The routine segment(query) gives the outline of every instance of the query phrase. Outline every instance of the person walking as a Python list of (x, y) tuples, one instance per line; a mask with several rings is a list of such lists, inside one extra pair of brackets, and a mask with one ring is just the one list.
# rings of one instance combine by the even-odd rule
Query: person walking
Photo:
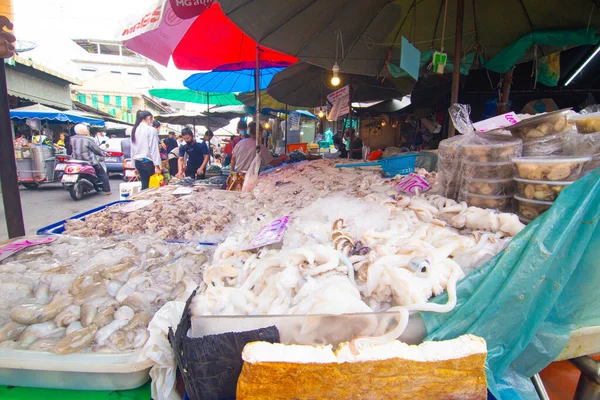
[(112, 194), (108, 175), (100, 163), (100, 158), (104, 156), (103, 150), (97, 145), (95, 141), (90, 135), (89, 128), (83, 124), (78, 124), (74, 126), (75, 135), (70, 138), (70, 144), (72, 148), (72, 158), (78, 160), (89, 162), (93, 167), (98, 178), (102, 180), (104, 193), (105, 192), (107, 196)]
[(131, 153), (142, 184), (142, 190), (148, 189), (150, 178), (153, 174), (161, 174), (161, 159), (159, 149), (159, 145), (158, 134), (156, 130), (152, 125), (153, 119), (153, 115), (148, 111), (140, 111), (137, 112), (135, 124), (132, 131), (131, 142)]

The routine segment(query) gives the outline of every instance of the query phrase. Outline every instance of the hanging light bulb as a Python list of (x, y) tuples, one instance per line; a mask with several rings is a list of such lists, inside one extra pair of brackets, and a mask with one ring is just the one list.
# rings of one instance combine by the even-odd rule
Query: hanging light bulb
[(269, 128), (270, 130), (270, 124), (269, 122), (265, 122), (264, 127), (264, 128), (268, 130)]
[(384, 120), (381, 121), (381, 126), (384, 127), (387, 125), (386, 121)]
[(323, 119), (325, 116), (325, 114), (323, 110), (321, 109), (323, 108), (320, 108), (318, 113), (318, 117), (321, 119)]
[(339, 71), (339, 66), (336, 61), (334, 65), (332, 68), (333, 76), (331, 79), (331, 83), (333, 86), (337, 86), (340, 84)]

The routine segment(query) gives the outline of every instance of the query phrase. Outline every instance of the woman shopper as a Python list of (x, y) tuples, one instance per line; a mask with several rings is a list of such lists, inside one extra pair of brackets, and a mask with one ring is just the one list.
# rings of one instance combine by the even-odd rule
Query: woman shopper
[(158, 134), (156, 130), (152, 125), (153, 121), (153, 115), (148, 111), (143, 111), (139, 110), (136, 116), (136, 122), (133, 128), (131, 138), (131, 149), (132, 157), (135, 163), (135, 167), (139, 174), (142, 185), (142, 190), (148, 189), (150, 177), (154, 174), (161, 174), (161, 158), (159, 150), (159, 145)]

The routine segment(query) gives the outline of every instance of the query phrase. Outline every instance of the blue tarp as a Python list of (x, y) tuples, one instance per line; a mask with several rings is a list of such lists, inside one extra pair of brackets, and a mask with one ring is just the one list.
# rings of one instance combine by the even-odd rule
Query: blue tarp
[[(190, 76), (183, 82), (185, 87), (195, 91), (228, 93), (241, 92), (253, 92), (255, 89), (255, 69), (246, 69), (237, 71), (214, 71), (203, 73), (197, 73)], [(265, 68), (260, 69), (260, 90), (265, 90), (273, 78), (275, 74), (283, 70), (285, 68), (275, 67)]]
[[(490, 391), (499, 399), (506, 400), (535, 398), (528, 377), (540, 371), (557, 357), (567, 344), (571, 331), (582, 327), (600, 325), (600, 292), (598, 288), (600, 281), (600, 169), (596, 169), (565, 189), (548, 211), (528, 225), (502, 252), (461, 281), (458, 286), (458, 305), (448, 314), (423, 313), (428, 333), (427, 340), (446, 340), (468, 333), (484, 337), (488, 345), (487, 374)], [(443, 295), (433, 301), (445, 304), (447, 296)]]
[(10, 116), (11, 120), (24, 122), (28, 119), (32, 119), (36, 118), (41, 120), (43, 122), (63, 124), (64, 123), (87, 123), (91, 125), (104, 126), (105, 124), (104, 120), (91, 118), (69, 113), (69, 111), (44, 111), (38, 110), (34, 111), (26, 110), (10, 110)]

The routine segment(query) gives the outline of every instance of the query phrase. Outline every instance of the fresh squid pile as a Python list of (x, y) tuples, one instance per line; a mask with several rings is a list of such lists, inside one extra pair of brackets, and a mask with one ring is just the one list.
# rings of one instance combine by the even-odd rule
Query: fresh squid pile
[[(217, 249), (212, 262), (203, 267), (201, 288), (193, 301), (191, 310), (194, 315), (209, 315), (336, 314), (396, 310), (404, 315), (397, 328), (380, 338), (384, 340), (397, 338), (405, 328), (411, 311), (449, 312), (456, 304), (456, 283), (466, 274), (501, 251), (524, 226), (514, 214), (504, 214), (469, 206), (435, 195), (402, 196), (394, 189), (392, 180), (372, 179), (362, 171), (356, 171), (355, 181), (345, 180), (344, 186), (333, 182), (332, 187), (341, 187), (339, 192), (317, 200), (303, 209), (295, 208), (283, 242), (257, 250), (248, 250), (248, 244), (263, 223), (263, 218), (249, 218), (234, 230)], [(446, 291), (450, 294), (448, 302), (442, 305), (427, 303), (430, 299)], [(286, 183), (293, 192), (309, 191), (303, 175), (298, 189), (293, 182)], [(271, 200), (291, 209), (290, 199), (282, 196)], [(281, 176), (260, 184), (266, 186), (281, 183)], [(365, 196), (356, 198), (361, 190)]]
[(142, 238), (129, 242), (106, 239), (85, 239), (62, 237), (51, 243), (24, 250), (0, 264), (0, 348), (11, 348), (53, 352), (57, 354), (66, 354), (78, 352), (120, 352), (134, 350), (144, 345), (149, 336), (147, 326), (155, 312), (166, 302), (172, 300), (185, 301), (198, 285), (200, 266), (208, 259), (204, 252), (178, 244), (165, 244), (162, 240)]
[[(123, 212), (125, 205), (112, 207), (104, 211), (89, 216), (84, 220), (69, 220), (65, 226), (65, 234), (83, 237), (97, 236), (106, 237), (122, 235), (131, 236), (147, 235), (165, 239), (178, 239), (189, 240), (200, 239), (211, 242), (222, 240), (226, 236), (227, 230), (235, 212), (237, 194), (206, 189), (198, 189), (190, 196), (179, 198), (163, 190), (160, 195), (154, 199), (154, 203), (134, 212)], [(170, 191), (174, 191), (177, 187), (169, 187)]]

